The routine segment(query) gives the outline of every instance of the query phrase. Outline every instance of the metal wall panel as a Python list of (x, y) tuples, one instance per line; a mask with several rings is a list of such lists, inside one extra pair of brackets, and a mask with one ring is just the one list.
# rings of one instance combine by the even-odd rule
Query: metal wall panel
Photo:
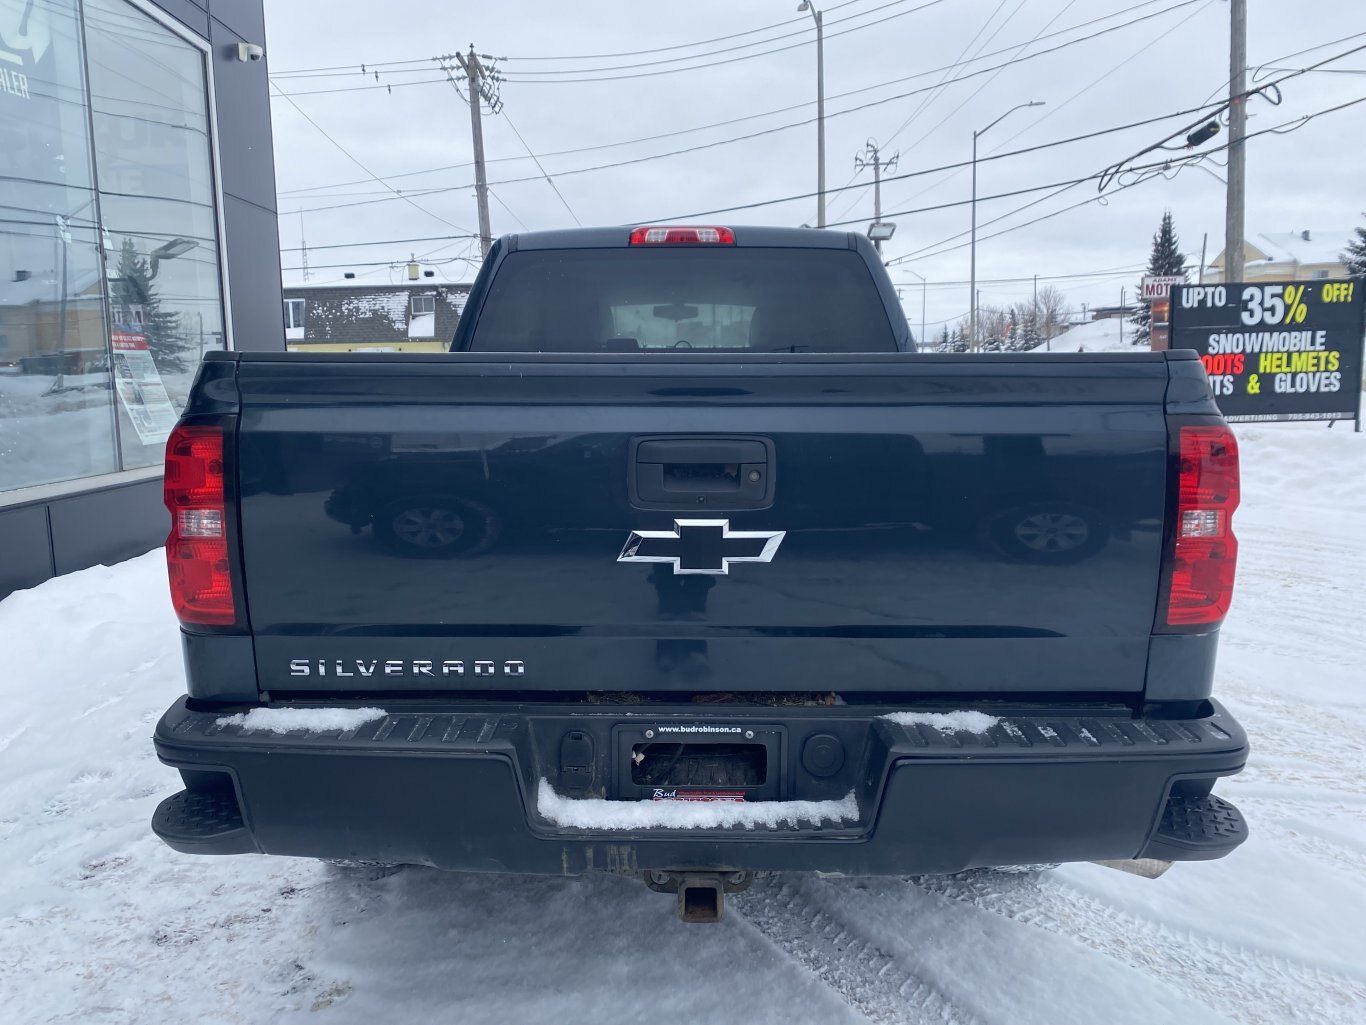
[(169, 527), (169, 516), (162, 502), (162, 480), (155, 478), (131, 484), (52, 500), (48, 505), (56, 574), (62, 574), (99, 564), (110, 564), (145, 553), (163, 543)]
[(195, 0), (152, 0), (157, 6), (200, 35), (208, 37), (208, 15), (206, 2), (195, 2)]
[(284, 350), (283, 312), (278, 250), (278, 229), (275, 213), (230, 195), (225, 198), (227, 267), (231, 284), (230, 309), (234, 330), (234, 346), (239, 350)]
[(48, 533), (47, 510), (43, 504), (0, 509), (0, 599), (14, 590), (31, 587), (51, 577), (54, 571)]
[[(262, 0), (202, 0), (208, 7), (212, 17), (235, 32), (242, 34), (248, 42), (264, 45), (265, 27), (264, 6)], [(265, 63), (270, 63), (268, 54)]]

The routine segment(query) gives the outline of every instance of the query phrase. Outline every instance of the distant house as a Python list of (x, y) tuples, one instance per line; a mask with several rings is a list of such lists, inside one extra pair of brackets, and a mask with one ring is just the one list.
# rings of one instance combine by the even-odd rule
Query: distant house
[(26, 373), (82, 372), (92, 366), (108, 364), (107, 351), (102, 342), (105, 335), (100, 277), (92, 270), (63, 282), (50, 273), (35, 276), (23, 270), (16, 272), (12, 280), (0, 281), (0, 367), (15, 367)]
[[(1347, 270), (1339, 256), (1346, 246), (1346, 235), (1331, 234), (1320, 236), (1308, 230), (1297, 232), (1258, 234), (1244, 239), (1245, 267), (1243, 277), (1245, 281), (1291, 280), (1313, 280), (1347, 277)], [(1224, 254), (1222, 250), (1207, 267), (1204, 276), (1204, 283), (1220, 283), (1224, 281)]]
[(398, 284), (344, 285), (286, 285), (283, 290), (286, 347), (292, 351), (354, 352), (379, 351), (445, 351), (449, 346), (470, 291), (470, 284), (435, 284), (431, 282), (411, 282)]
[(1137, 304), (1127, 303), (1125, 305), (1095, 306), (1090, 308), (1090, 320), (1097, 321), (1123, 318), (1127, 319), (1132, 317), (1137, 311)]

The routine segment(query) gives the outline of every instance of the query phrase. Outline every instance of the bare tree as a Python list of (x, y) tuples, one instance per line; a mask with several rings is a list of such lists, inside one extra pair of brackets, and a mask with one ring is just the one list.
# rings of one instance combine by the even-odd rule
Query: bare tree
[(1043, 337), (1050, 340), (1062, 332), (1066, 327), (1069, 314), (1069, 305), (1064, 293), (1055, 286), (1046, 285), (1038, 290), (1037, 303), (1037, 318), (1038, 328)]

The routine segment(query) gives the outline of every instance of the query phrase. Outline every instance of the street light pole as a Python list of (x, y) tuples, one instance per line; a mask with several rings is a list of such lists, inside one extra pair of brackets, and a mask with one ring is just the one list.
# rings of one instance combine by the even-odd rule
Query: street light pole
[(817, 203), (817, 228), (825, 228), (826, 196), (825, 168), (825, 124), (823, 66), (823, 20), (822, 13), (814, 8), (809, 0), (802, 0), (797, 9), (799, 12), (808, 11), (812, 14), (816, 29), (817, 63)]
[(920, 347), (924, 348), (925, 342), (925, 330), (926, 322), (925, 318), (926, 304), (926, 294), (927, 282), (925, 278), (906, 266), (904, 269), (916, 277), (922, 283), (922, 306), (921, 331), (918, 340)]
[(980, 130), (974, 130), (972, 144), (972, 167), (970, 269), (970, 343), (975, 349), (977, 342), (977, 291), (975, 283), (976, 265), (976, 222), (977, 180), (977, 144), (978, 138), (1015, 111), (1024, 108), (1044, 105), (1044, 101), (1028, 101), (1011, 108)]

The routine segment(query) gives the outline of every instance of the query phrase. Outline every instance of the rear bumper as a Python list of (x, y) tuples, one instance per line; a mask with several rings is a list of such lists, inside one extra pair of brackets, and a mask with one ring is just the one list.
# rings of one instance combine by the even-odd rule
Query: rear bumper
[[(413, 704), (348, 732), (269, 734), (218, 723), (221, 713), (194, 711), (183, 698), (158, 723), (154, 740), (160, 760), (183, 771), (188, 789), (163, 802), (152, 823), (159, 836), (176, 850), (204, 854), (261, 853), (421, 864), (464, 870), (574, 875), (593, 870), (699, 869), (753, 871), (808, 870), (855, 875), (947, 872), (992, 865), (1150, 857), (1186, 861), (1223, 856), (1245, 839), (1246, 827), (1232, 806), (1179, 781), (1205, 781), (1239, 772), (1247, 758), (1247, 738), (1228, 712), (1211, 701), (1203, 718), (1146, 720), (1079, 710), (1027, 709), (1006, 714), (984, 735), (897, 724), (864, 707), (731, 709), (710, 707), (463, 705)], [(621, 730), (638, 731), (648, 724), (728, 726), (738, 723), (772, 735), (775, 795), (782, 800), (837, 801), (853, 792), (858, 819), (701, 829), (580, 828), (557, 825), (537, 803), (542, 778), (564, 797), (620, 797)], [(811, 737), (835, 738), (844, 755), (842, 768), (823, 776), (811, 773), (804, 755)]]

